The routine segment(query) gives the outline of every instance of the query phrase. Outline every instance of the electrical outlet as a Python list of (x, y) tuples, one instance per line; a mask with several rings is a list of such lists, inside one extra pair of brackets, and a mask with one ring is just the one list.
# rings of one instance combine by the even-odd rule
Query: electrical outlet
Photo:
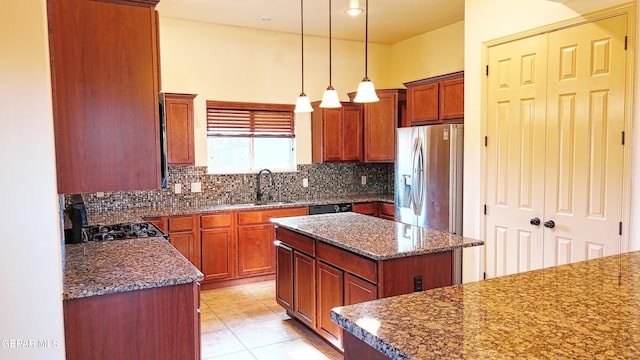
[(309, 183), (307, 178), (304, 178), (302, 184), (303, 187), (306, 188), (309, 186)]
[(178, 184), (174, 184), (174, 193), (176, 193), (177, 194), (182, 192), (182, 188), (181, 184), (177, 183)]
[(201, 192), (201, 182), (197, 182), (195, 183), (191, 183), (191, 192), (193, 193), (197, 192)]
[(105, 196), (105, 193), (103, 192), (97, 192), (96, 195), (96, 197), (101, 198)]
[(364, 176), (361, 176), (361, 183), (362, 185), (366, 185), (367, 181), (367, 179), (366, 175), (362, 175)]
[(415, 276), (414, 279), (414, 292), (424, 291), (423, 290), (423, 280), (422, 276)]

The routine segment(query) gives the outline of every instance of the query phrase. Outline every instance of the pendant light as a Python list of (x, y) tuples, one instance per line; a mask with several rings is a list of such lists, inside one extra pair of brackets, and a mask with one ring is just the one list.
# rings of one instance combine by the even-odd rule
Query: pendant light
[(356, 95), (353, 101), (360, 103), (376, 102), (380, 100), (379, 99), (376, 93), (374, 85), (370, 80), (367, 75), (368, 67), (368, 16), (369, 12), (368, 5), (368, 0), (366, 0), (365, 11), (365, 75), (362, 81), (359, 85)]
[(342, 106), (339, 100), (338, 94), (335, 90), (332, 85), (332, 37), (331, 8), (332, 10), (331, 4), (332, 0), (329, 0), (329, 85), (325, 91), (323, 95), (321, 104), (319, 106), (322, 108), (338, 108)]
[(301, 46), (302, 62), (301, 60), (302, 68), (302, 89), (300, 94), (297, 100), (296, 105), (294, 112), (297, 113), (312, 112), (313, 109), (307, 96), (304, 92), (304, 33), (303, 28), (304, 30), (303, 21), (304, 14), (303, 7), (303, 0), (301, 0), (301, 7), (300, 5), (301, 13)]

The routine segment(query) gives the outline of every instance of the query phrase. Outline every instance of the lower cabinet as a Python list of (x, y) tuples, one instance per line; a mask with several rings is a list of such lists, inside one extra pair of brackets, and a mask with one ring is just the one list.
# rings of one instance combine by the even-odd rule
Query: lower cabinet
[(73, 299), (63, 300), (66, 357), (68, 360), (103, 359), (130, 359), (149, 360), (200, 359), (200, 341), (199, 290), (197, 282), (184, 284)]
[(273, 232), (273, 225), (269, 224), (242, 226), (238, 228), (238, 276), (248, 276), (269, 273), (275, 272), (275, 262), (273, 244), (274, 237)]
[(377, 217), (390, 220), (394, 220), (395, 216), (395, 209), (393, 203), (389, 203), (378, 201), (374, 202), (353, 203), (353, 212)]
[(201, 269), (201, 254), (200, 231), (199, 227), (200, 219), (200, 214), (192, 214), (190, 215), (170, 216), (168, 220), (168, 229), (170, 240), (173, 246), (179, 251), (195, 266), (199, 269)]
[(294, 287), (294, 315), (300, 320), (312, 329), (316, 327), (316, 297), (315, 274), (315, 259), (300, 252), (294, 251)]
[(281, 227), (276, 227), (277, 260), (276, 265), (276, 300), (292, 316), (298, 319), (339, 349), (343, 349), (343, 330), (330, 319), (330, 310), (335, 307), (347, 305), (439, 287), (453, 285), (453, 252), (449, 251), (383, 260), (374, 260)]
[(206, 214), (201, 214), (201, 242), (202, 270), (205, 281), (230, 279), (237, 275), (236, 266), (236, 259), (237, 249), (234, 223), (235, 225), (235, 213), (229, 212), (224, 213)]

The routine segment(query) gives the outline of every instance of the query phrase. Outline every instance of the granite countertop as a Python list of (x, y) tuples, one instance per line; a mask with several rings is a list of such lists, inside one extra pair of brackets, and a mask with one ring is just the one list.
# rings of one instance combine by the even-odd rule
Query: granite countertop
[(271, 219), (276, 225), (353, 252), (374, 260), (384, 260), (447, 251), (459, 248), (483, 245), (483, 241), (468, 238), (442, 231), (405, 224), (361, 214), (346, 212), (348, 213), (327, 214)]
[(65, 245), (65, 262), (63, 299), (71, 299), (180, 284), (198, 281), (203, 279), (203, 274), (176, 250), (172, 245), (162, 238), (151, 238), (72, 244)]
[(635, 252), (481, 281), (382, 299), (333, 309), (330, 317), (347, 331), (392, 359), (626, 359), (640, 359), (640, 252)]
[(165, 207), (148, 207), (132, 208), (114, 211), (102, 211), (100, 212), (88, 211), (88, 221), (89, 225), (101, 225), (140, 221), (144, 217), (168, 216), (177, 215), (185, 215), (197, 213), (211, 213), (229, 211), (252, 210), (261, 210), (273, 208), (286, 208), (337, 203), (343, 203), (372, 202), (376, 201), (392, 203), (394, 202), (393, 194), (389, 195), (379, 194), (366, 194), (364, 195), (347, 195), (338, 197), (322, 198), (318, 198), (306, 200), (296, 200), (276, 201), (264, 203), (224, 204), (202, 204), (198, 203)]

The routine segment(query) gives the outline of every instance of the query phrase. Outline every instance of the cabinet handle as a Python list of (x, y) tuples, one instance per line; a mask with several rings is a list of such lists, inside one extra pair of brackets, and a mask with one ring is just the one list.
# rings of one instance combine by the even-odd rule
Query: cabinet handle
[(537, 217), (530, 219), (530, 224), (533, 225), (537, 226), (540, 225), (541, 222), (539, 218)]
[(544, 227), (550, 228), (550, 229), (555, 227), (555, 222), (553, 220), (549, 220), (545, 222), (544, 223)]

